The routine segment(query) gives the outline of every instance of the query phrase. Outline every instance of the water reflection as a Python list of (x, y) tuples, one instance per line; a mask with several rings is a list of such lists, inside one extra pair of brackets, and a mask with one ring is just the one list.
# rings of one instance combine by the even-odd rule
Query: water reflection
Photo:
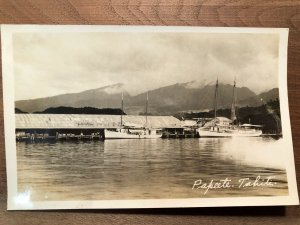
[[(135, 140), (114, 140), (102, 142), (89, 142), (39, 143), (29, 144), (17, 143), (18, 176), (18, 191), (22, 193), (30, 188), (32, 200), (80, 200), (123, 199), (168, 198), (181, 198), (206, 197), (288, 195), (285, 168), (282, 160), (274, 163), (274, 158), (283, 156), (280, 146), (280, 140), (276, 141), (271, 139), (258, 138), (232, 139), (207, 139), (198, 139), (171, 140), (163, 139)], [(211, 190), (205, 195), (199, 190), (192, 190), (193, 182), (199, 179), (208, 182), (212, 179), (216, 180), (228, 177), (236, 184), (240, 178), (248, 177), (254, 179), (258, 176), (276, 176), (277, 185), (273, 187), (240, 189), (236, 187), (229, 190)]]

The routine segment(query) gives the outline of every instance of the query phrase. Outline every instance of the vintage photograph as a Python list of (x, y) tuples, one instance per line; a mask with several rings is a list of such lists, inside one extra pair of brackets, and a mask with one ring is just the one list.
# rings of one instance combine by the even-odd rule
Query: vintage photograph
[(287, 42), (288, 29), (161, 27), (81, 26), (45, 26), (5, 25), (1, 27), (2, 48), (5, 131), (9, 196), (8, 209), (94, 208), (190, 207), (240, 205), (278, 205), (298, 203), (288, 105), (286, 78)]

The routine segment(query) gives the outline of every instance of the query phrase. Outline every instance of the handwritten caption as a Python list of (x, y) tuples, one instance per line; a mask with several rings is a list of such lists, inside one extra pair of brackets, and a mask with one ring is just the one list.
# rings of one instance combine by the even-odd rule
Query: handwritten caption
[(206, 195), (210, 190), (219, 189), (226, 189), (237, 188), (241, 189), (244, 188), (265, 187), (269, 187), (274, 186), (278, 183), (274, 182), (275, 176), (269, 176), (264, 178), (260, 176), (257, 176), (255, 180), (248, 178), (242, 178), (238, 180), (238, 181), (234, 183), (231, 179), (227, 178), (218, 180), (213, 180), (213, 179), (208, 182), (204, 182), (202, 179), (196, 180), (195, 180), (193, 185), (192, 188), (193, 190), (196, 189), (204, 190), (203, 194)]

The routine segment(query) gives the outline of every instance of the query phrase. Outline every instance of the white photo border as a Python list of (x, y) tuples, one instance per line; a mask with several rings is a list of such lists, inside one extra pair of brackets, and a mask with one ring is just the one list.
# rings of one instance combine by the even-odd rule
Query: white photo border
[[(147, 26), (129, 26), (83, 25), (1, 25), (2, 72), (4, 116), (5, 139), (6, 162), (8, 191), (7, 210), (29, 210), (52, 209), (86, 209), (141, 208), (162, 208), (185, 207), (209, 207), (232, 206), (258, 206), (281, 205), (295, 205), (299, 204), (297, 188), (293, 148), (289, 113), (287, 83), (287, 56), (288, 34), (288, 28), (249, 28), (227, 27), (201, 27)], [(268, 34), (273, 33), (279, 35), (279, 59), (278, 78), (283, 139), (287, 156), (286, 170), (287, 174), (289, 194), (286, 196), (252, 197), (200, 198), (178, 199), (151, 199), (129, 200), (96, 200), (74, 201), (33, 201), (23, 196), (18, 196), (17, 187), (17, 164), (16, 151), (15, 128), (14, 95), (14, 84), (13, 55), (12, 34), (20, 32), (45, 32), (49, 33), (68, 32), (149, 32), (214, 33), (232, 33)]]

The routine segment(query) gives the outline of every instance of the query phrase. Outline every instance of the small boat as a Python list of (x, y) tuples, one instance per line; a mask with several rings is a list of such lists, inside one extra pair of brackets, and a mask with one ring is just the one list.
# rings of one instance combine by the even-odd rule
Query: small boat
[(218, 89), (218, 81), (217, 79), (215, 91), (214, 108), (214, 119), (205, 123), (202, 127), (198, 128), (198, 132), (200, 137), (257, 137), (262, 135), (261, 125), (244, 124), (240, 125), (236, 124), (237, 117), (236, 116), (236, 95), (235, 91), (236, 85), (236, 81), (234, 81), (233, 92), (233, 99), (231, 107), (231, 119), (224, 117), (217, 117), (217, 109)]

